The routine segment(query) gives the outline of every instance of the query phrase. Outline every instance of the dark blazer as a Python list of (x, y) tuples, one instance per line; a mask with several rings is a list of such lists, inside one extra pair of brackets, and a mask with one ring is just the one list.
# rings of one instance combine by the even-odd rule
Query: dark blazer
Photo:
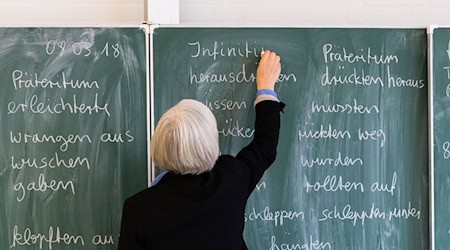
[(280, 120), (280, 112), (284, 108), (284, 104), (273, 101), (262, 101), (256, 105), (255, 133), (252, 142), (238, 153), (236, 157), (225, 155), (220, 156), (211, 171), (197, 175), (179, 175), (172, 173), (166, 174), (157, 185), (147, 189), (127, 199), (124, 206), (119, 243), (119, 250), (131, 249), (136, 250), (236, 250), (248, 249), (242, 237), (244, 226), (244, 213), (247, 199), (261, 178), (264, 172), (275, 160), (279, 134)]

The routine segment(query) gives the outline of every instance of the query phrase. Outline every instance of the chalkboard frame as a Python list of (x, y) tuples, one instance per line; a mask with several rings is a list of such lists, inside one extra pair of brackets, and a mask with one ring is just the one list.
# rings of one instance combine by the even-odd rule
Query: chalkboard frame
[[(433, 119), (433, 69), (432, 65), (433, 59), (433, 49), (432, 45), (433, 41), (433, 29), (438, 27), (445, 28), (450, 28), (450, 26), (412, 26), (407, 25), (391, 26), (393, 25), (379, 26), (349, 25), (348, 26), (336, 25), (322, 26), (324, 25), (310, 25), (306, 26), (302, 25), (287, 25), (279, 24), (275, 25), (271, 24), (266, 25), (264, 24), (247, 25), (225, 24), (162, 24), (154, 23), (150, 25), (150, 41), (149, 45), (151, 53), (150, 60), (150, 97), (151, 101), (150, 110), (151, 127), (150, 132), (150, 140), (153, 134), (155, 126), (155, 115), (153, 94), (154, 90), (153, 45), (153, 35), (155, 30), (159, 28), (246, 28), (264, 28), (268, 29), (273, 28), (302, 28), (306, 29), (310, 28), (345, 29), (404, 29), (423, 29), (427, 35), (427, 56), (426, 60), (428, 73), (427, 78), (428, 84), (427, 88), (428, 120), (428, 158), (428, 178), (429, 182), (428, 199), (429, 204), (428, 209), (429, 213), (428, 217), (429, 221), (428, 229), (429, 241), (429, 249), (435, 250), (435, 223), (434, 219), (435, 215), (434, 204), (434, 154)], [(151, 168), (151, 181), (157, 176), (158, 170), (154, 163), (150, 160)]]

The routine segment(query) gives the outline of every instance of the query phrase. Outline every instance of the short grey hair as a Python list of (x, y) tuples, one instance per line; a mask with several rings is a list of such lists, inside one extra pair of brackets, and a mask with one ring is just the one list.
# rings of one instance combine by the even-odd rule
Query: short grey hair
[(199, 101), (188, 99), (181, 101), (166, 112), (159, 121), (151, 140), (150, 152), (152, 159), (156, 165), (166, 170), (181, 174), (200, 174), (212, 169), (219, 155), (219, 136), (217, 126), (216, 118), (208, 107)]

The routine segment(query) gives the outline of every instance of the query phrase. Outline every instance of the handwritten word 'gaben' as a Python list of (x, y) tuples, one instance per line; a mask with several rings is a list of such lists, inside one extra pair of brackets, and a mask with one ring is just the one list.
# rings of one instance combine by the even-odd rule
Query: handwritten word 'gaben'
[(21, 103), (16, 103), (14, 100), (8, 103), (8, 114), (14, 114), (18, 112), (23, 112), (29, 111), (36, 114), (60, 114), (64, 112), (74, 114), (80, 113), (81, 114), (88, 114), (90, 115), (98, 113), (105, 112), (107, 116), (111, 116), (111, 115), (108, 109), (108, 102), (103, 105), (99, 105), (98, 98), (98, 94), (95, 94), (94, 98), (93, 103), (89, 104), (83, 103), (83, 101), (78, 100), (76, 95), (74, 94), (71, 100), (67, 101), (62, 97), (54, 101), (49, 98), (45, 100), (39, 100), (39, 96), (33, 94), (29, 100), (25, 100)]
[(60, 144), (59, 149), (64, 152), (68, 149), (69, 144), (81, 143), (85, 141), (88, 143), (93, 143), (89, 135), (78, 135), (70, 134), (66, 136), (59, 135), (55, 135), (39, 134), (38, 133), (34, 134), (23, 133), (19, 132), (15, 134), (10, 130), (10, 141), (12, 144), (29, 143), (47, 143)]
[(47, 88), (54, 89), (52, 88), (73, 89), (90, 89), (94, 88), (99, 89), (99, 85), (97, 81), (91, 81), (68, 79), (64, 72), (61, 73), (62, 79), (55, 81), (50, 80), (44, 77), (43, 78), (39, 78), (37, 73), (34, 74), (21, 71), (22, 70), (14, 70), (12, 73), (12, 81), (15, 89), (28, 88)]
[(69, 181), (65, 182), (61, 181), (51, 180), (48, 182), (44, 174), (40, 174), (37, 181), (38, 182), (32, 181), (28, 183), (18, 182), (14, 185), (14, 191), (18, 192), (17, 197), (17, 202), (21, 202), (25, 199), (26, 191), (45, 192), (50, 191), (69, 190), (73, 194), (75, 194), (75, 190), (73, 181)]
[(13, 231), (12, 243), (9, 247), (14, 249), (20, 246), (36, 246), (32, 249), (36, 249), (36, 247), (39, 249), (52, 249), (55, 244), (62, 245), (75, 245), (84, 246), (85, 244), (83, 237), (79, 235), (71, 235), (67, 233), (62, 233), (59, 227), (56, 227), (56, 231), (53, 227), (49, 227), (47, 234), (37, 233), (33, 233), (30, 228), (25, 228), (24, 232), (19, 232), (19, 227), (15, 224)]

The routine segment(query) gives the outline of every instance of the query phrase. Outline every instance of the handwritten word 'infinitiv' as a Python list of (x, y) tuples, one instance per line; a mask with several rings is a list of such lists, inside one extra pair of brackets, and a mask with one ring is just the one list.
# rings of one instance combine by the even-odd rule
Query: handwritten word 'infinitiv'
[(20, 112), (24, 113), (28, 111), (35, 114), (59, 114), (63, 113), (80, 114), (88, 114), (90, 115), (105, 112), (107, 116), (111, 116), (108, 107), (108, 102), (103, 105), (99, 105), (98, 100), (98, 95), (96, 92), (93, 102), (89, 105), (77, 99), (82, 99), (84, 98), (79, 98), (74, 94), (71, 100), (67, 101), (62, 97), (61, 97), (55, 101), (48, 98), (45, 100), (39, 100), (39, 96), (33, 94), (29, 100), (25, 99), (22, 103), (16, 103), (14, 100), (8, 103), (8, 114), (14, 114)]
[[(215, 73), (214, 68), (218, 65), (215, 63), (208, 67), (205, 71), (201, 72), (194, 72), (193, 68), (190, 66), (189, 74), (190, 84), (211, 83), (256, 83), (256, 73), (253, 72), (249, 73), (246, 68), (246, 64), (243, 64), (241, 69), (239, 72), (219, 73)], [(281, 73), (277, 81), (278, 83), (289, 82), (287, 81), (297, 82), (297, 77), (293, 73), (289, 74), (285, 74)]]
[(271, 246), (268, 250), (315, 250), (332, 249), (331, 244), (330, 242), (322, 242), (318, 240), (314, 240), (312, 236), (313, 235), (309, 235), (308, 242), (304, 243), (291, 244), (285, 243), (281, 243), (281, 244), (276, 242), (277, 240), (275, 236), (272, 236), (271, 241)]
[(12, 242), (10, 248), (14, 249), (20, 246), (35, 246), (34, 249), (37, 247), (39, 249), (53, 249), (54, 245), (73, 245), (84, 246), (85, 244), (84, 238), (80, 235), (72, 235), (68, 233), (63, 233), (59, 227), (54, 228), (50, 226), (46, 234), (39, 233), (35, 233), (29, 228), (25, 228), (23, 232), (19, 232), (19, 228), (16, 224), (13, 229)]
[(355, 63), (378, 64), (382, 64), (399, 63), (398, 55), (391, 55), (373, 54), (371, 47), (361, 49), (356, 52), (349, 51), (344, 47), (331, 44), (324, 44), (322, 48), (323, 56), (325, 63), (338, 62)]
[(63, 71), (61, 75), (61, 79), (54, 81), (48, 79), (44, 77), (39, 77), (37, 73), (32, 73), (24, 72), (20, 70), (14, 70), (12, 73), (12, 81), (15, 89), (28, 88), (43, 88), (54, 89), (52, 88), (59, 89), (57, 88), (66, 89), (99, 89), (99, 85), (97, 81), (92, 81), (68, 79)]
[(224, 42), (215, 41), (207, 46), (198, 42), (189, 42), (188, 45), (194, 49), (190, 56), (193, 58), (200, 57), (200, 56), (213, 58), (214, 61), (219, 57), (242, 57), (246, 58), (250, 57), (259, 57), (260, 53), (265, 49), (262, 47), (256, 48), (256, 41), (250, 46), (250, 42), (245, 42), (242, 44), (238, 43), (235, 45), (224, 44)]

